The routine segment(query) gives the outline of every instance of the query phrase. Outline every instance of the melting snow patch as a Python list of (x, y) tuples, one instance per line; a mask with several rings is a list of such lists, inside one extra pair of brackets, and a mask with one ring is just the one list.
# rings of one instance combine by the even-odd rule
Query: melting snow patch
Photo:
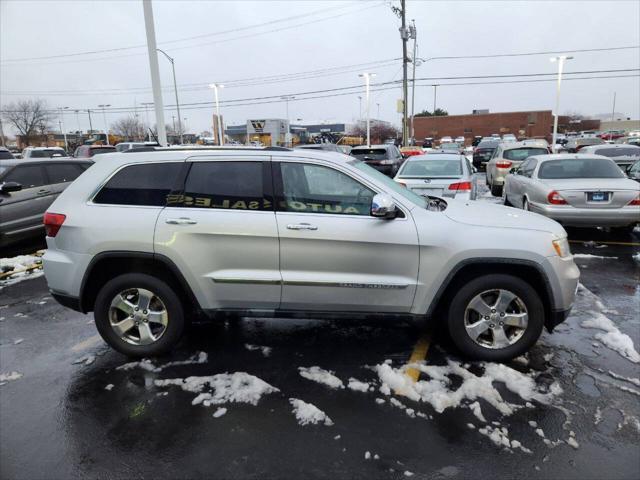
[(293, 407), (293, 412), (300, 425), (324, 423), (324, 425), (329, 426), (333, 425), (333, 421), (321, 410), (314, 405), (295, 398), (288, 399)]
[(17, 345), (23, 342), (24, 340), (23, 338), (19, 338), (17, 339), (13, 342), (15, 346), (16, 345)]
[(478, 403), (477, 401), (470, 404), (469, 403), (469, 407), (475, 416), (481, 421), (485, 423), (486, 423), (486, 420), (482, 413), (481, 408), (479, 402)]
[(633, 259), (637, 262), (640, 263), (640, 252), (637, 253), (633, 255)]
[(208, 358), (208, 353), (200, 351), (186, 360), (177, 361), (173, 361), (156, 367), (152, 361), (148, 359), (144, 359), (140, 361), (126, 363), (116, 368), (116, 370), (122, 370), (127, 371), (136, 368), (152, 372), (160, 372), (164, 369), (175, 366), (194, 364), (203, 364), (207, 362)]
[(213, 414), (212, 416), (215, 418), (218, 418), (226, 414), (227, 412), (227, 408), (221, 407), (219, 407)]
[(620, 380), (628, 382), (640, 387), (640, 378), (631, 378), (622, 376), (615, 373), (610, 370), (609, 369), (608, 373), (611, 377)]
[(407, 470), (405, 471), (404, 472), (404, 476), (409, 477), (413, 476), (415, 474), (412, 472)]
[(298, 367), (299, 372), (302, 377), (328, 386), (335, 389), (340, 388), (344, 388), (343, 382), (331, 372), (323, 369), (317, 366), (310, 367)]
[(350, 377), (348, 384), (348, 388), (355, 391), (366, 392), (368, 391), (370, 387), (370, 383), (360, 381), (352, 377), (351, 379)]
[(13, 371), (12, 372), (4, 374), (0, 374), (0, 380), (1, 384), (4, 384), (9, 381), (13, 381), (18, 379), (22, 377), (23, 376), (20, 372)]
[(377, 404), (381, 404), (385, 403), (385, 400), (381, 398), (376, 398), (375, 400)]
[(618, 259), (618, 257), (610, 256), (601, 256), (589, 254), (573, 254), (574, 259), (575, 258), (582, 259)]
[(109, 384), (107, 385), (106, 385), (104, 389), (108, 391), (112, 390), (114, 388), (114, 384)]
[(27, 279), (39, 277), (43, 275), (42, 269), (32, 271), (26, 270), (34, 265), (39, 265), (42, 261), (41, 257), (32, 255), (21, 255), (16, 257), (6, 258), (0, 258), (0, 273), (15, 272), (11, 277), (0, 281), (0, 289), (4, 286), (11, 285)]
[(371, 458), (371, 453), (368, 451), (366, 451), (364, 455), (364, 457), (366, 460), (370, 460)]
[(264, 357), (269, 357), (272, 351), (271, 347), (266, 346), (254, 345), (250, 344), (246, 344), (244, 345), (247, 350), (252, 351), (260, 350)]
[(488, 425), (477, 430), (478, 432), (486, 436), (498, 446), (511, 450), (517, 448), (526, 453), (532, 453), (532, 451), (524, 446), (518, 440), (510, 440), (508, 434), (508, 429), (505, 427), (498, 427), (494, 428)]
[(94, 362), (96, 358), (95, 355), (86, 355), (73, 361), (72, 364), (83, 364), (86, 366), (90, 365)]
[[(193, 376), (185, 378), (154, 380), (155, 386), (162, 387), (175, 385), (181, 387), (185, 391), (199, 394), (192, 401), (192, 405), (202, 404), (206, 406), (217, 405), (227, 403), (245, 403), (256, 405), (263, 395), (280, 391), (259, 378), (244, 372), (235, 372), (231, 374), (227, 373), (218, 374), (211, 376)], [(210, 392), (202, 392), (205, 387), (211, 388)]]

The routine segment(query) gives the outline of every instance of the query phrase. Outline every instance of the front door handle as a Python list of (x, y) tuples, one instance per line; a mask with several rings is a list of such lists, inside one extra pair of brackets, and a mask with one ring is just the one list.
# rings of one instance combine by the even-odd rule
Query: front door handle
[(317, 226), (306, 223), (302, 223), (300, 224), (289, 224), (287, 225), (287, 229), (294, 230), (317, 230), (318, 228)]
[(197, 221), (185, 217), (181, 217), (179, 218), (167, 218), (165, 221), (166, 224), (179, 225), (192, 225), (197, 224)]
[(37, 190), (37, 195), (46, 195), (51, 193), (51, 191), (49, 190), (42, 189), (38, 191)]

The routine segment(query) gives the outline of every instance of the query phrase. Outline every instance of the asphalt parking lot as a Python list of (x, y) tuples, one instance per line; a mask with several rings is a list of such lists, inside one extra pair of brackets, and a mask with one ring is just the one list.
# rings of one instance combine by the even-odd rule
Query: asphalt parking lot
[(48, 295), (45, 278), (35, 273), (34, 278), (0, 288), (0, 475), (4, 478), (315, 478), (544, 478), (565, 479), (640, 478), (640, 357), (623, 339), (627, 334), (637, 350), (640, 340), (640, 232), (627, 237), (596, 230), (570, 230), (571, 245), (582, 274), (577, 302), (570, 318), (551, 335), (545, 332), (531, 352), (505, 366), (461, 361), (445, 339), (410, 326), (384, 323), (243, 319), (192, 328), (178, 350), (169, 356), (136, 363), (107, 347), (96, 333), (92, 318), (63, 308)]

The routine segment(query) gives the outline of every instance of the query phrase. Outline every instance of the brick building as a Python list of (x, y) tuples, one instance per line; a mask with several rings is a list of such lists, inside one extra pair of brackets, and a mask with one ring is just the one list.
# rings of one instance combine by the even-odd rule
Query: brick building
[[(420, 141), (427, 137), (440, 138), (444, 136), (464, 136), (468, 144), (474, 136), (489, 136), (493, 134), (500, 134), (511, 133), (517, 137), (536, 138), (545, 138), (550, 140), (553, 127), (553, 116), (551, 110), (536, 111), (483, 113), (429, 117), (414, 117), (415, 138)], [(560, 116), (558, 132), (598, 129), (600, 122), (596, 120), (583, 120), (576, 122), (572, 122), (570, 117)]]

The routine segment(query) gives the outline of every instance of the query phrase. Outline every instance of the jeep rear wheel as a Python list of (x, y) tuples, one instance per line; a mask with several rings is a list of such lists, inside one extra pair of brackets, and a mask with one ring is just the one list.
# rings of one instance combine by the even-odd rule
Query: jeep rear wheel
[(179, 298), (169, 285), (154, 277), (144, 274), (125, 274), (112, 279), (103, 286), (97, 296), (94, 310), (96, 325), (103, 339), (115, 349), (129, 356), (152, 356), (165, 353), (175, 346), (180, 339), (184, 330), (184, 316), (183, 307)]
[(540, 298), (528, 283), (516, 277), (500, 274), (492, 274), (476, 278), (459, 290), (452, 300), (448, 318), (448, 328), (452, 340), (464, 355), (475, 359), (493, 361), (505, 361), (523, 354), (535, 343), (541, 334), (544, 323), (544, 310)]

